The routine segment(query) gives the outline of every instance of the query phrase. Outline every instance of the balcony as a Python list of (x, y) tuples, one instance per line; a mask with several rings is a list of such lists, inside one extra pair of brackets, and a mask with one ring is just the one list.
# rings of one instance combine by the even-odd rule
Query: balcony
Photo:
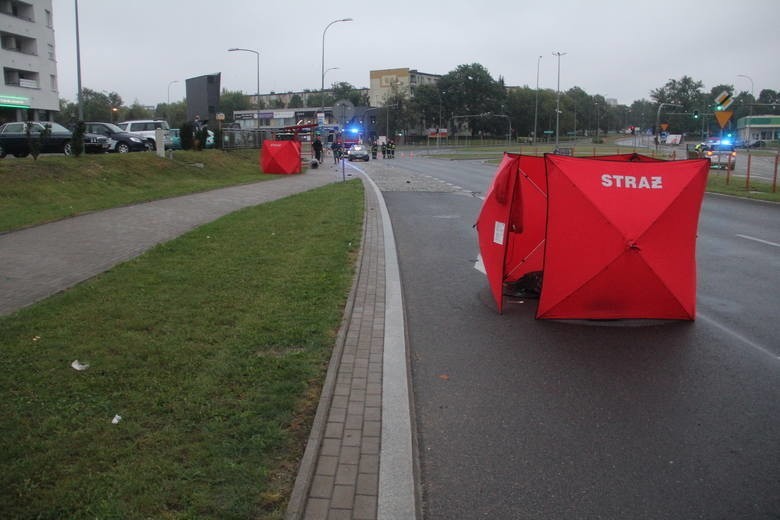
[(34, 23), (34, 10), (31, 4), (15, 0), (0, 0), (0, 13)]

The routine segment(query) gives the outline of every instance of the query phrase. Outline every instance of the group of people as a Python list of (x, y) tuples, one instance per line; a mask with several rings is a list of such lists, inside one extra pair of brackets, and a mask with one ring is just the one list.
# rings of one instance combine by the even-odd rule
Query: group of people
[[(318, 135), (312, 143), (312, 148), (314, 153), (314, 157), (317, 163), (321, 163), (322, 159), (322, 153), (324, 148), (321, 140)], [(338, 163), (342, 156), (344, 147), (341, 140), (335, 140), (331, 145), (331, 150), (333, 154), (334, 163)]]
[[(382, 158), (389, 159), (394, 159), (396, 145), (392, 139), (381, 144), (381, 148)], [(340, 139), (336, 139), (331, 145), (331, 149), (333, 153), (334, 163), (338, 163), (341, 158), (344, 151), (344, 147)], [(312, 148), (314, 153), (314, 157), (318, 164), (322, 162), (323, 143), (318, 135), (312, 143)], [(370, 146), (372, 159), (377, 159), (377, 156), (380, 146), (375, 139)]]
[[(386, 159), (393, 159), (395, 155), (395, 150), (396, 146), (393, 140), (389, 140), (381, 144), (381, 149), (382, 157)], [(374, 140), (371, 145), (371, 155), (372, 159), (377, 159), (377, 154), (380, 149), (380, 145)]]

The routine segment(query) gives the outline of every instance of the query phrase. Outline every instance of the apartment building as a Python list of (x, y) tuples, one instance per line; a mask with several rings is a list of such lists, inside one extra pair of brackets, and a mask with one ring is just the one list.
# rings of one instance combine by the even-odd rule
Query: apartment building
[(423, 73), (413, 69), (405, 68), (398, 68), (394, 69), (370, 70), (370, 86), (369, 97), (370, 105), (375, 107), (382, 106), (388, 98), (392, 96), (397, 92), (405, 95), (410, 98), (414, 97), (414, 94), (417, 87), (427, 84), (435, 85), (441, 77), (441, 75)]
[(0, 0), (0, 65), (2, 69), (2, 77), (0, 83), (0, 121), (53, 120), (53, 112), (59, 111), (59, 99), (57, 81), (57, 70), (53, 21), (52, 0)]

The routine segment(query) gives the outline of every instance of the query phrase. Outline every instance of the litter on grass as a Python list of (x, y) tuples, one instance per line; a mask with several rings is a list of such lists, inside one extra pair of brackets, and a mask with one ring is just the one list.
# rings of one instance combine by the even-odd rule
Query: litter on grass
[(88, 369), (90, 365), (87, 363), (82, 363), (78, 361), (80, 360), (74, 360), (71, 364), (72, 368), (78, 371), (84, 371)]
[(112, 424), (118, 424), (122, 419), (123, 418), (119, 415), (115, 415), (112, 420)]

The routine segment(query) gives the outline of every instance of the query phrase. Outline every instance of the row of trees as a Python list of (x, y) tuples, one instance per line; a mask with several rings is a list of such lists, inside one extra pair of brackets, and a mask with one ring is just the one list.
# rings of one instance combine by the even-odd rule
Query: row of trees
[[(548, 89), (537, 90), (526, 86), (507, 89), (502, 78), (494, 80), (483, 66), (477, 64), (460, 66), (440, 79), (437, 85), (424, 85), (417, 88), (412, 99), (407, 99), (402, 93), (396, 92), (386, 101), (391, 126), (396, 129), (445, 127), (456, 130), (467, 120), (471, 134), (508, 135), (510, 121), (513, 137), (532, 136), (534, 129), (534, 117), (537, 112), (537, 133), (541, 136), (555, 131), (558, 92)], [(751, 114), (780, 114), (780, 92), (769, 89), (762, 90), (756, 100), (750, 92), (737, 92), (733, 85), (720, 84), (707, 91), (701, 82), (686, 76), (678, 80), (672, 78), (664, 85), (650, 92), (650, 99), (637, 100), (629, 105), (609, 105), (601, 94), (592, 95), (576, 86), (560, 93), (560, 135), (594, 135), (597, 129), (600, 134), (635, 127), (641, 129), (653, 129), (659, 116), (659, 123), (667, 123), (671, 132), (697, 134), (718, 128), (714, 115), (714, 98), (724, 90), (734, 94), (732, 125), (739, 118)], [(659, 115), (660, 102), (680, 105), (679, 107), (665, 106)]]
[[(535, 113), (539, 137), (555, 130), (558, 93), (550, 89), (537, 90), (528, 86), (507, 89), (502, 78), (494, 79), (481, 64), (463, 64), (441, 78), (436, 85), (419, 85), (412, 96), (398, 89), (393, 90), (375, 115), (377, 128), (388, 128), (392, 132), (412, 133), (426, 129), (444, 127), (456, 131), (467, 131), (474, 135), (508, 136), (511, 127), (512, 137), (529, 137), (533, 135)], [(654, 129), (660, 103), (681, 105), (677, 107), (665, 106), (659, 122), (669, 124), (670, 131), (677, 133), (697, 133), (718, 128), (713, 116), (713, 99), (724, 89), (735, 96), (733, 122), (749, 114), (780, 114), (780, 94), (774, 90), (764, 88), (756, 99), (749, 91), (737, 92), (733, 85), (720, 84), (706, 92), (702, 82), (684, 75), (680, 80), (671, 79), (664, 85), (650, 92), (650, 99), (635, 100), (631, 105), (608, 105), (603, 95), (588, 93), (576, 86), (560, 93), (560, 135), (591, 135), (635, 127), (642, 129)], [(153, 109), (142, 106), (137, 102), (126, 107), (117, 92), (103, 93), (84, 88), (82, 93), (84, 120), (115, 121), (157, 117), (167, 119), (173, 128), (180, 127), (186, 121), (186, 102), (160, 103)], [(338, 100), (347, 99), (356, 106), (367, 106), (369, 102), (366, 92), (346, 82), (334, 83), (323, 99), (318, 91), (304, 91), (305, 96), (293, 95), (286, 106), (278, 100), (270, 107), (261, 102), (258, 108), (244, 92), (222, 90), (219, 110), (229, 117), (237, 110), (331, 106)], [(56, 120), (67, 125), (77, 121), (77, 104), (61, 99), (61, 111)]]

